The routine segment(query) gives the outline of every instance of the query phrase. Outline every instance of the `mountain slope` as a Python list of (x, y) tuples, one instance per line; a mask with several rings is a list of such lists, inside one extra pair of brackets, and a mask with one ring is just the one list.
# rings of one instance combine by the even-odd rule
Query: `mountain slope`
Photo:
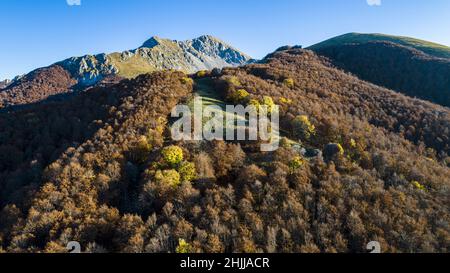
[[(251, 61), (251, 58), (218, 39), (211, 36), (206, 35), (195, 39), (186, 41), (176, 41), (154, 37), (145, 42), (142, 46), (136, 49), (118, 53), (91, 55), (70, 58), (45, 68), (41, 68), (22, 77), (0, 92), (0, 107), (32, 103), (45, 99), (52, 95), (62, 94), (79, 90), (94, 85), (110, 75), (125, 78), (133, 78), (141, 74), (162, 70), (177, 70), (189, 73), (216, 68), (241, 65)], [(59, 82), (60, 77), (63, 81)]]
[(450, 106), (450, 58), (443, 58), (450, 56), (450, 48), (410, 38), (380, 35), (347, 34), (329, 40), (310, 47), (316, 52), (331, 59), (335, 65), (358, 76), (362, 79), (392, 89), (410, 96), (428, 100), (446, 106)]
[[(0, 250), (11, 252), (64, 252), (68, 241), (79, 241), (86, 252), (176, 252), (181, 241), (188, 252), (365, 252), (368, 241), (379, 241), (384, 252), (448, 252), (450, 163), (450, 109), (405, 96), (360, 80), (337, 69), (310, 51), (298, 49), (276, 51), (260, 63), (196, 76), (197, 87), (184, 73), (168, 71), (144, 75), (103, 88), (97, 87), (67, 100), (35, 105), (28, 109), (0, 115), (0, 183)], [(281, 106), (280, 119), (283, 138), (280, 149), (269, 153), (259, 151), (259, 142), (247, 141), (234, 142), (212, 141), (173, 142), (168, 134), (169, 114), (173, 106), (190, 102), (195, 91), (220, 102), (242, 89), (248, 91), (248, 97), (242, 97), (242, 103), (272, 101)], [(331, 154), (329, 147), (341, 147)]]
[(0, 81), (0, 89), (6, 88), (10, 83), (10, 80), (3, 80), (5, 81)]
[(370, 42), (377, 42), (386, 41), (413, 48), (423, 52), (429, 55), (439, 58), (450, 58), (450, 47), (443, 45), (431, 42), (409, 37), (380, 34), (347, 33), (343, 35), (332, 38), (312, 46), (308, 49), (317, 50), (329, 47), (335, 46), (339, 46), (345, 44), (362, 44)]
[(6, 88), (0, 91), (0, 108), (9, 106), (36, 102), (54, 95), (58, 95), (62, 92), (69, 92), (68, 88), (76, 84), (77, 82), (67, 71), (60, 66), (54, 65), (49, 67), (36, 70), (24, 76), (13, 82)]

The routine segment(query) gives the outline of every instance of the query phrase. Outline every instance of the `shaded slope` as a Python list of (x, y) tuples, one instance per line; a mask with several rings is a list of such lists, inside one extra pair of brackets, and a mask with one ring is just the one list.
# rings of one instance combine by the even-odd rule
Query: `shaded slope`
[(360, 78), (402, 93), (412, 97), (416, 97), (446, 106), (450, 106), (450, 60), (433, 58), (415, 50), (394, 44), (385, 42), (375, 42), (377, 43), (358, 44), (346, 45), (318, 50), (317, 53), (328, 57), (339, 67), (356, 75)]
[(317, 44), (310, 47), (311, 50), (319, 50), (324, 48), (336, 46), (340, 46), (346, 44), (353, 44), (355, 43), (362, 44), (370, 42), (375, 42), (386, 41), (413, 48), (423, 52), (431, 56), (439, 58), (450, 58), (450, 47), (443, 45), (431, 42), (409, 37), (380, 34), (347, 33), (343, 35), (332, 38)]

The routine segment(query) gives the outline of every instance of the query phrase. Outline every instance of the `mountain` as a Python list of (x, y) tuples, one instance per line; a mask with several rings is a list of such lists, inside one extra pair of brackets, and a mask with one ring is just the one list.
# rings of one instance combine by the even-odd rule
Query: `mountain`
[(70, 58), (47, 67), (38, 69), (22, 77), (0, 93), (0, 107), (32, 103), (57, 95), (76, 91), (96, 84), (106, 77), (111, 76), (126, 78), (133, 78), (141, 74), (161, 70), (179, 70), (189, 74), (202, 70), (207, 70), (229, 66), (237, 66), (250, 62), (252, 58), (212, 36), (206, 35), (195, 39), (184, 41), (177, 41), (153, 37), (147, 41), (139, 48), (118, 53), (91, 55)]
[(228, 66), (238, 66), (249, 62), (251, 58), (216, 38), (208, 35), (191, 40), (183, 41), (177, 41), (152, 37), (137, 49), (118, 53), (94, 55), (71, 58), (57, 63), (70, 72), (72, 76), (76, 78), (81, 85), (91, 85), (106, 75), (114, 74), (126, 78), (132, 78), (144, 73), (147, 73), (159, 70), (168, 70), (172, 69), (182, 71), (186, 73), (194, 73), (201, 70), (209, 70), (215, 68), (222, 68)]
[(450, 47), (443, 45), (431, 42), (409, 37), (380, 34), (347, 33), (343, 35), (332, 38), (317, 44), (310, 47), (313, 50), (317, 50), (334, 46), (339, 46), (345, 44), (364, 44), (370, 42), (380, 42), (385, 41), (390, 42), (408, 47), (410, 47), (423, 52), (431, 56), (439, 58), (450, 58)]
[(338, 67), (350, 72), (367, 81), (392, 89), (410, 96), (416, 97), (450, 107), (450, 48), (445, 46), (406, 37), (400, 37), (377, 34), (359, 34), (351, 33), (322, 42), (309, 48), (319, 54), (327, 57)]
[(17, 79), (4, 89), (0, 91), (0, 109), (3, 107), (32, 103), (40, 101), (49, 97), (63, 93), (67, 93), (71, 91), (70, 88), (78, 83), (65, 69), (58, 65), (52, 65), (52, 66), (35, 70)]
[(0, 89), (3, 89), (7, 87), (11, 82), (10, 80), (6, 79), (7, 80), (0, 81)]
[[(307, 50), (287, 48), (268, 55), (262, 62), (189, 76), (179, 71), (158, 71), (114, 84), (94, 87), (78, 95), (0, 115), (0, 252), (66, 252), (67, 241), (79, 241), (84, 252), (196, 252), (366, 252), (367, 242), (379, 241), (383, 252), (448, 252), (450, 208), (448, 200), (450, 185), (450, 109), (406, 96), (361, 80), (336, 68), (327, 59)], [(194, 94), (202, 96), (207, 103), (228, 104), (234, 103), (280, 105), (280, 125), (283, 139), (275, 152), (260, 152), (260, 141), (173, 141), (169, 133), (170, 113), (173, 106), (191, 103)]]

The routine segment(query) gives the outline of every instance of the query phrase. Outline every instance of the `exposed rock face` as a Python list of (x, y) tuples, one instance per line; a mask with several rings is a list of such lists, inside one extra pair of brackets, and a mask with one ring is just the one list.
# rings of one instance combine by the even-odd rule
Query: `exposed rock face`
[(221, 68), (231, 66), (237, 66), (252, 62), (251, 58), (218, 39), (211, 36), (202, 36), (193, 40), (177, 41), (152, 37), (137, 49), (116, 53), (109, 54), (87, 55), (79, 57), (72, 57), (45, 68), (38, 69), (24, 76), (14, 80), (8, 86), (0, 82), (0, 108), (8, 106), (37, 102), (47, 98), (52, 95), (70, 92), (101, 83), (106, 79), (133, 78), (141, 74), (162, 70), (178, 70), (188, 73), (194, 73), (201, 70), (210, 70), (214, 68)]
[(100, 54), (95, 56), (88, 55), (81, 57), (73, 57), (62, 62), (58, 63), (60, 65), (70, 72), (72, 76), (78, 80), (78, 84), (84, 86), (89, 86), (94, 84), (102, 80), (105, 76), (117, 74), (118, 70), (111, 64), (109, 58), (104, 54)]
[(251, 58), (237, 50), (229, 46), (220, 40), (211, 36), (202, 36), (198, 38), (188, 41), (178, 42), (179, 46), (185, 51), (190, 53), (194, 56), (203, 61), (203, 63), (206, 69), (219, 68), (227, 66), (238, 66), (249, 62)]
[(207, 35), (191, 40), (183, 41), (179, 41), (164, 39), (157, 37), (153, 37), (148, 40), (139, 48), (119, 53), (92, 55), (67, 59), (57, 64), (70, 71), (73, 77), (77, 78), (80, 85), (92, 85), (99, 81), (107, 75), (118, 75), (125, 78), (133, 78), (141, 74), (159, 70), (169, 70), (171, 69), (180, 70), (187, 73), (194, 73), (201, 70), (210, 70), (214, 68), (222, 68), (228, 66), (237, 66), (245, 64), (252, 60), (251, 58), (216, 38)]

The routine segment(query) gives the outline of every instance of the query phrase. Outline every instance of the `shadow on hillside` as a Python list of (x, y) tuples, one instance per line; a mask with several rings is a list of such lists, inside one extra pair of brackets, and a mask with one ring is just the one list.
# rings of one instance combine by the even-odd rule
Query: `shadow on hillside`
[(21, 207), (27, 207), (31, 201), (24, 197), (24, 193), (39, 189), (42, 183), (45, 168), (60, 157), (69, 148), (76, 148), (92, 137), (110, 116), (110, 108), (116, 106), (120, 100), (119, 93), (116, 89), (94, 88), (88, 91), (80, 93), (58, 94), (39, 102), (25, 105), (8, 107), (0, 110), (0, 163), (0, 209), (7, 204), (15, 204)]

